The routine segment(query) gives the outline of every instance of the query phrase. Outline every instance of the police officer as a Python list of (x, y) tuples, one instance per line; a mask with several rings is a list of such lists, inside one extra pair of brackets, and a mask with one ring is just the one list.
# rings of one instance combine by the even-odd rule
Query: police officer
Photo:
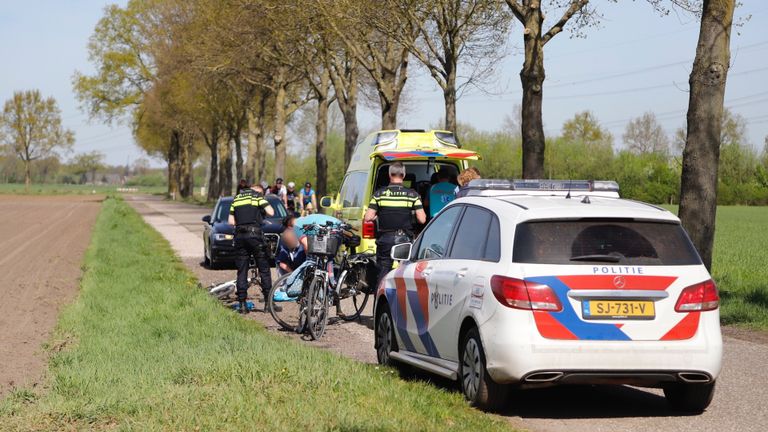
[(415, 191), (404, 186), (403, 182), (406, 172), (404, 165), (400, 162), (394, 162), (389, 167), (389, 176), (390, 184), (376, 191), (373, 195), (365, 215), (365, 222), (372, 221), (378, 217), (378, 234), (376, 242), (377, 248), (377, 263), (379, 267), (379, 281), (392, 269), (393, 261), (390, 255), (391, 250), (394, 245), (411, 241), (413, 237), (413, 214), (415, 214), (417, 222), (423, 225), (426, 221), (426, 215), (419, 194)]
[(256, 187), (249, 187), (245, 186), (234, 199), (230, 208), (230, 214), (228, 220), (229, 224), (235, 226), (235, 238), (237, 277), (236, 290), (240, 313), (247, 313), (248, 309), (246, 304), (248, 283), (247, 279), (251, 254), (255, 257), (260, 277), (260, 284), (265, 300), (271, 287), (271, 279), (270, 268), (267, 255), (267, 246), (263, 237), (261, 226), (264, 216), (274, 216), (274, 210), (263, 196), (256, 191)]

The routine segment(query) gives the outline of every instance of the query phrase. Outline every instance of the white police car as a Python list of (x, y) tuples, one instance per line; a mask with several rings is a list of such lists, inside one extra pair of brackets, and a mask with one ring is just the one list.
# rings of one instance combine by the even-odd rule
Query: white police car
[(717, 289), (677, 217), (660, 207), (619, 198), (616, 182), (576, 181), (530, 181), (476, 180), (470, 183), (469, 196), (455, 200), (430, 222), (414, 243), (396, 246), (391, 253), (401, 264), (380, 283), (375, 310), (375, 346), (380, 364), (407, 364), (460, 382), (464, 395), (473, 405), (494, 410), (503, 405), (508, 383), (526, 387), (565, 384), (624, 384), (662, 388), (672, 408), (690, 412), (702, 412), (711, 401), (722, 358)]

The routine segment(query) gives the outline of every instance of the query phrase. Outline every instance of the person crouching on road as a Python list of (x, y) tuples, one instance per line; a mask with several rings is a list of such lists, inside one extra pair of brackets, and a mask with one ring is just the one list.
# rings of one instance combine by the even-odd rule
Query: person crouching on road
[(256, 187), (242, 189), (234, 199), (230, 208), (230, 214), (228, 220), (229, 224), (235, 226), (235, 245), (236, 253), (235, 262), (237, 269), (237, 275), (236, 290), (240, 313), (248, 313), (247, 303), (248, 275), (250, 256), (254, 256), (260, 277), (260, 284), (265, 300), (271, 288), (271, 277), (267, 251), (267, 245), (263, 236), (261, 226), (264, 216), (274, 216), (274, 210), (256, 189)]
[(300, 243), (293, 228), (287, 229), (282, 234), (279, 248), (275, 258), (277, 268), (280, 275), (290, 273), (300, 266), (306, 260), (306, 256), (304, 248)]
[(370, 202), (364, 218), (366, 222), (378, 219), (378, 235), (376, 240), (377, 250), (376, 255), (379, 268), (379, 281), (393, 268), (393, 261), (390, 255), (391, 250), (394, 245), (413, 241), (413, 217), (414, 213), (418, 223), (423, 225), (426, 221), (426, 216), (420, 196), (415, 190), (406, 187), (402, 184), (406, 174), (405, 166), (400, 162), (394, 162), (389, 167), (389, 176), (390, 184), (375, 191)]

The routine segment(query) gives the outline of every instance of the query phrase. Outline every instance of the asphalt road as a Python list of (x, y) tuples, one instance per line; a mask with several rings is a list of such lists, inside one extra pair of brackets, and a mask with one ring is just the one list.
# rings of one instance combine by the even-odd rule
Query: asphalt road
[[(712, 405), (704, 414), (693, 416), (681, 416), (669, 411), (661, 391), (626, 387), (567, 387), (519, 391), (512, 394), (508, 408), (503, 414), (513, 426), (536, 431), (566, 432), (665, 431), (689, 431), (702, 432), (713, 431), (768, 432), (768, 335), (763, 332), (751, 332), (727, 327), (724, 331), (724, 365)], [(202, 259), (202, 218), (209, 210), (197, 206), (164, 202), (155, 197), (133, 197), (132, 205), (146, 215), (154, 216), (157, 225), (189, 267), (206, 284), (212, 281), (234, 278), (233, 270), (213, 272), (199, 266)], [(317, 346), (366, 362), (376, 361), (372, 346), (373, 333), (365, 324), (343, 323), (332, 327)], [(264, 322), (270, 328), (276, 328), (269, 317), (262, 314), (249, 314), (250, 318)], [(198, 236), (198, 245), (191, 241), (188, 232)], [(452, 385), (444, 383), (435, 383), (453, 390)], [(177, 229), (184, 226), (187, 232)]]

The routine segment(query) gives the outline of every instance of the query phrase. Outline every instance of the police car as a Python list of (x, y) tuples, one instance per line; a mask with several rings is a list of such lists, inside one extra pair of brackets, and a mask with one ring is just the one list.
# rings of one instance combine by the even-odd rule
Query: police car
[(686, 412), (702, 412), (710, 403), (721, 367), (722, 351), (717, 289), (677, 217), (660, 207), (619, 198), (617, 183), (601, 181), (473, 180), (466, 197), (457, 199), (440, 212), (414, 242), (393, 247), (392, 256), (401, 263), (380, 282), (375, 309), (375, 346), (379, 363), (416, 367), (460, 382), (463, 393), (472, 405), (492, 410), (503, 406), (510, 383), (522, 388), (566, 384), (622, 384), (662, 388), (671, 407)]

